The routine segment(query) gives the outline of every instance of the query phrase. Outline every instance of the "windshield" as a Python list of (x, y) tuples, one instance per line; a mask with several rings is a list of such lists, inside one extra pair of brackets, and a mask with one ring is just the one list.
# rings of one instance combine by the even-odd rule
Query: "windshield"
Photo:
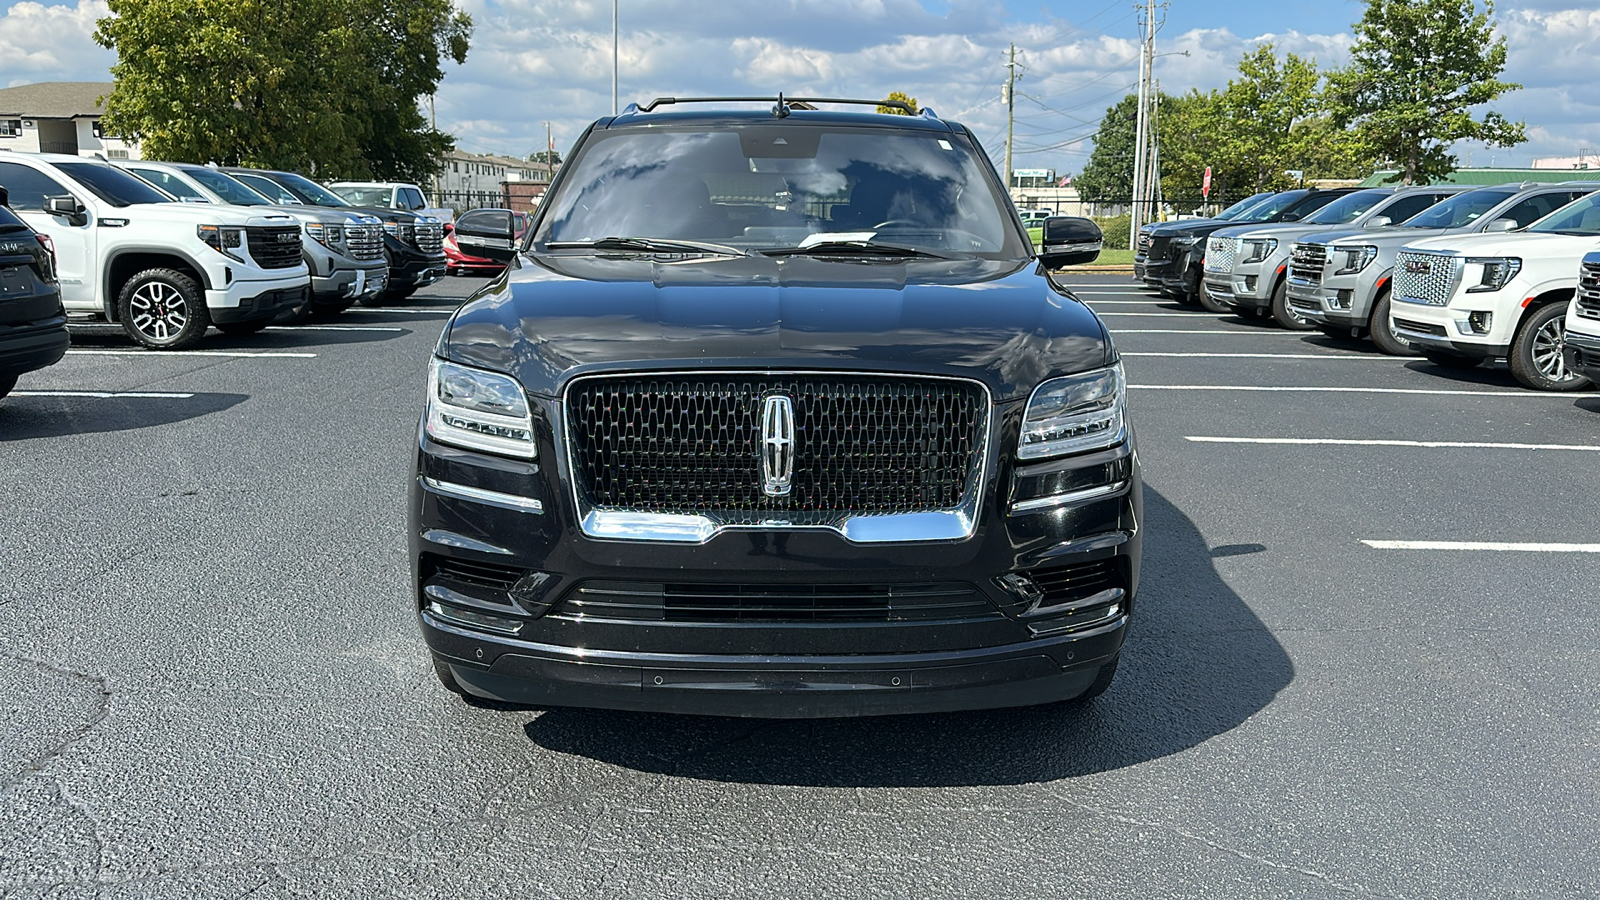
[(352, 204), (358, 206), (367, 206), (386, 207), (390, 205), (391, 193), (388, 188), (376, 187), (363, 187), (339, 186), (331, 189), (336, 193)]
[(1234, 221), (1249, 223), (1254, 222), (1266, 222), (1275, 218), (1282, 212), (1296, 204), (1307, 196), (1309, 192), (1296, 190), (1285, 192), (1271, 196), (1239, 215)]
[(1262, 192), (1241, 200), (1219, 213), (1214, 218), (1220, 220), (1233, 220), (1243, 215), (1260, 203), (1273, 196), (1273, 192)]
[(314, 182), (294, 173), (273, 173), (261, 176), (281, 185), (298, 198), (301, 202), (313, 205), (336, 207), (343, 207), (352, 205), (334, 193)]
[(1574, 235), (1600, 235), (1600, 198), (1592, 194), (1575, 201), (1553, 212), (1528, 227), (1526, 231), (1536, 233), (1556, 233)]
[(1464, 226), (1471, 223), (1492, 209), (1514, 196), (1514, 192), (1478, 190), (1455, 195), (1427, 209), (1403, 223), (1403, 227), (1422, 228), (1452, 228)]
[(1393, 190), (1366, 190), (1343, 195), (1316, 212), (1300, 220), (1305, 224), (1328, 225), (1346, 224), (1354, 221), (1385, 199), (1393, 195)]
[(875, 244), (1006, 258), (1031, 256), (1030, 246), (1011, 224), (1011, 208), (964, 137), (949, 132), (897, 131), (790, 123), (627, 129), (593, 138), (569, 164), (564, 182), (534, 237), (537, 245), (618, 238), (714, 242), (737, 251), (806, 250), (827, 246)]
[(89, 162), (77, 163), (56, 163), (61, 171), (73, 178), (102, 201), (116, 207), (124, 207), (132, 204), (173, 202), (171, 197), (133, 175), (104, 163)]
[(243, 206), (270, 205), (270, 200), (236, 180), (224, 174), (208, 168), (196, 166), (197, 167), (181, 167), (181, 171), (222, 198), (226, 203)]

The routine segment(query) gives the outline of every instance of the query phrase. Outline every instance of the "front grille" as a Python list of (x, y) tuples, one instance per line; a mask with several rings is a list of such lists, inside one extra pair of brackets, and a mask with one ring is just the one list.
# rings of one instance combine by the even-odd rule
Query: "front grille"
[(346, 246), (352, 258), (365, 261), (377, 260), (383, 258), (383, 233), (381, 225), (350, 225), (345, 228)]
[(418, 222), (414, 229), (414, 246), (423, 253), (432, 255), (442, 252), (443, 229), (440, 223), (428, 223)]
[(1396, 258), (1393, 280), (1393, 294), (1396, 299), (1407, 302), (1438, 306), (1447, 305), (1453, 290), (1458, 268), (1458, 259), (1441, 255), (1409, 251), (1401, 251)]
[(423, 578), (436, 577), (475, 586), (507, 591), (524, 575), (524, 569), (430, 554), (423, 558)]
[(1298, 309), (1313, 311), (1321, 311), (1321, 306), (1317, 301), (1291, 296), (1287, 298), (1288, 306)]
[(1235, 256), (1237, 252), (1239, 241), (1235, 238), (1223, 238), (1213, 237), (1208, 240), (1204, 264), (1205, 271), (1229, 272), (1233, 270)]
[(1147, 232), (1141, 231), (1137, 238), (1135, 251), (1137, 256), (1148, 256), (1153, 243), (1153, 238), (1151, 234)]
[(1448, 336), (1446, 329), (1441, 325), (1430, 323), (1426, 323), (1395, 317), (1393, 321), (1397, 328), (1416, 333), (1427, 334), (1442, 337)]
[(1151, 239), (1148, 250), (1147, 258), (1152, 261), (1163, 261), (1167, 259), (1172, 242), (1171, 237), (1157, 236)]
[(289, 268), (300, 264), (302, 256), (301, 228), (296, 226), (246, 226), (245, 231), (249, 254), (259, 267), (268, 269)]
[(1291, 280), (1308, 284), (1321, 284), (1327, 257), (1327, 247), (1323, 244), (1297, 242), (1292, 246), (1289, 276)]
[(1070, 566), (1028, 572), (1029, 578), (1045, 592), (1039, 606), (1046, 607), (1085, 599), (1110, 588), (1125, 588), (1120, 569), (1115, 559), (1106, 559)]
[(570, 617), (619, 620), (724, 623), (833, 622), (907, 622), (998, 617), (999, 611), (971, 585), (959, 583), (889, 585), (680, 584), (587, 581), (566, 595), (555, 614)]
[(1578, 315), (1589, 318), (1600, 319), (1600, 258), (1592, 262), (1586, 259), (1580, 269), (1580, 278), (1575, 297), (1575, 308)]
[[(740, 373), (684, 374), (606, 376), (577, 380), (566, 394), (577, 485), (584, 500), (596, 508), (670, 514), (711, 514), (725, 524), (755, 524), (780, 520), (795, 525), (831, 523), (846, 515), (898, 514), (958, 508), (976, 480), (987, 417), (987, 394), (973, 382), (906, 376)], [(761, 408), (770, 395), (788, 396), (793, 408), (794, 456), (791, 490), (786, 496), (768, 496), (763, 490)]]

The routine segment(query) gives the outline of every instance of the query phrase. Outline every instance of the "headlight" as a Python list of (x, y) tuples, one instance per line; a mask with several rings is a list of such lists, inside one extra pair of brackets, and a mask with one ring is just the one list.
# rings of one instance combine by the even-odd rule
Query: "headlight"
[(197, 234), (201, 241), (221, 253), (231, 258), (243, 262), (242, 258), (232, 251), (242, 247), (244, 242), (244, 229), (236, 226), (198, 225)]
[(1331, 248), (1331, 253), (1336, 264), (1335, 275), (1344, 275), (1358, 273), (1366, 268), (1377, 257), (1378, 247), (1370, 245), (1348, 246)]
[(320, 243), (333, 249), (337, 249), (342, 245), (344, 228), (337, 225), (328, 225), (321, 223), (308, 223), (304, 226), (306, 234)]
[(411, 223), (385, 223), (384, 227), (387, 232), (401, 242), (408, 244), (414, 243), (415, 226)]
[(1266, 238), (1264, 239), (1249, 239), (1241, 242), (1241, 263), (1257, 263), (1266, 259), (1277, 248), (1278, 242), (1275, 238)]
[(516, 380), (508, 376), (468, 367), (434, 358), (430, 364), (426, 429), (429, 436), (442, 443), (509, 456), (531, 459), (537, 457), (530, 410), (524, 392)]
[[(1469, 258), (1465, 260), (1466, 266), (1481, 266), (1479, 282), (1466, 289), (1468, 293), (1497, 291), (1504, 287), (1520, 270), (1522, 262), (1519, 258)], [(1464, 283), (1472, 283), (1472, 271), (1467, 271), (1464, 276)]]
[(1125, 434), (1124, 411), (1126, 388), (1122, 367), (1119, 363), (1107, 368), (1049, 380), (1038, 386), (1029, 399), (1022, 423), (1018, 452), (1019, 459), (1028, 460), (1061, 456), (1111, 446), (1121, 441)]
[(1172, 237), (1171, 244), (1176, 247), (1183, 248), (1191, 247), (1199, 240), (1198, 236), (1191, 234), (1180, 234)]

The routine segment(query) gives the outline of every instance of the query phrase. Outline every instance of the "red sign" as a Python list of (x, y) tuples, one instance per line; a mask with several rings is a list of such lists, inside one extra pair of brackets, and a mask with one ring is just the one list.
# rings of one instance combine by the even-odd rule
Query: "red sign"
[(1212, 177), (1212, 168), (1208, 166), (1204, 172), (1202, 187), (1202, 193), (1203, 199), (1209, 199), (1209, 193)]

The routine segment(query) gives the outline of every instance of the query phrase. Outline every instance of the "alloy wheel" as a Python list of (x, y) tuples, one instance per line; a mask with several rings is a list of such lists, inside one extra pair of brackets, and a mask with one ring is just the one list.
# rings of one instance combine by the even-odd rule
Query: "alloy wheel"
[(1531, 350), (1532, 360), (1537, 371), (1553, 381), (1559, 382), (1568, 381), (1578, 376), (1567, 368), (1563, 357), (1565, 332), (1564, 318), (1556, 317), (1543, 324), (1533, 336)]
[(152, 281), (138, 287), (129, 301), (133, 327), (143, 334), (158, 342), (171, 340), (183, 331), (189, 321), (190, 311), (182, 293), (172, 286), (160, 281)]

